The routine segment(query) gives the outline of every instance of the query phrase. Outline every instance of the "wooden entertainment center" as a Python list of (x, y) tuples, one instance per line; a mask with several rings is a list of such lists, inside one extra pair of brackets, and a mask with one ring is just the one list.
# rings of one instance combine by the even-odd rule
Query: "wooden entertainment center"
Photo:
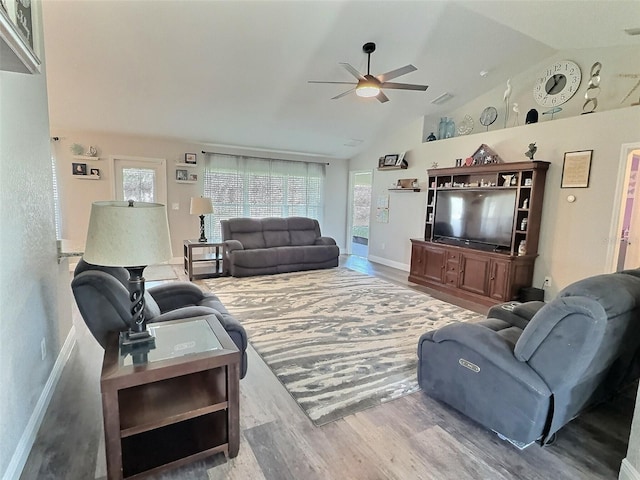
[[(426, 217), (424, 239), (411, 239), (412, 247), (409, 281), (485, 305), (490, 305), (518, 298), (520, 288), (532, 286), (534, 264), (537, 254), (546, 174), (550, 162), (527, 161), (510, 163), (497, 163), (474, 166), (433, 169), (428, 170), (428, 181)], [(450, 242), (434, 234), (438, 192), (455, 190), (502, 191), (515, 191), (515, 211), (513, 217), (510, 246), (494, 247), (477, 243), (460, 241)]]

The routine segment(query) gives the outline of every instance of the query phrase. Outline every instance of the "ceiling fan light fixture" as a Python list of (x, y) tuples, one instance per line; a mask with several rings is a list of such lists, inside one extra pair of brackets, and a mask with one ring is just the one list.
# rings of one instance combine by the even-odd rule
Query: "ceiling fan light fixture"
[(369, 98), (377, 96), (380, 92), (380, 88), (374, 85), (366, 84), (364, 85), (360, 85), (356, 87), (356, 94), (361, 97), (365, 98)]

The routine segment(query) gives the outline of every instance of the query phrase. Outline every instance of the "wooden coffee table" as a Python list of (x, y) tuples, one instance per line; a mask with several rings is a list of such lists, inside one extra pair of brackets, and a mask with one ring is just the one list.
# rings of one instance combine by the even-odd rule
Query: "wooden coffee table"
[(239, 351), (214, 315), (181, 320), (148, 324), (155, 339), (155, 348), (147, 351), (134, 350), (133, 354), (120, 351), (117, 331), (109, 336), (102, 369), (101, 382), (108, 479), (137, 478), (191, 462), (221, 452), (233, 458), (237, 455), (239, 447)]

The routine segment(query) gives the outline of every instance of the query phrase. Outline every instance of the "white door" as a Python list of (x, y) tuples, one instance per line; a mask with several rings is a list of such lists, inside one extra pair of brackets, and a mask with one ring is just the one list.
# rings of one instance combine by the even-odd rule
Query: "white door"
[(165, 159), (115, 156), (111, 157), (114, 176), (113, 196), (117, 200), (125, 201), (130, 200), (141, 202), (154, 202), (166, 205), (167, 197), (166, 164)]

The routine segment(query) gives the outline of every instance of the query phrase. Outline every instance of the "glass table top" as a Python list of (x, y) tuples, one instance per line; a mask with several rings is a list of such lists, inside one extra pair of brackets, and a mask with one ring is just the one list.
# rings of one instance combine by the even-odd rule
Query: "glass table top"
[(223, 348), (220, 342), (206, 320), (201, 318), (190, 321), (171, 322), (151, 324), (147, 327), (154, 339), (154, 344), (141, 345), (125, 348), (120, 347), (120, 353), (119, 362), (122, 367), (137, 364), (148, 363), (221, 349)]

